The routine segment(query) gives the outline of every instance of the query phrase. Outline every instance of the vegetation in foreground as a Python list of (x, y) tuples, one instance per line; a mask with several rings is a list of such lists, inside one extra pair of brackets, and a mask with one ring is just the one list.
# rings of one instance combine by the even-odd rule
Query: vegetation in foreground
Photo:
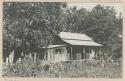
[(88, 78), (121, 78), (122, 76), (122, 68), (121, 63), (111, 62), (109, 63), (105, 61), (93, 60), (82, 60), (76, 61), (78, 60), (70, 61), (54, 63), (46, 63), (42, 61), (34, 61), (31, 59), (25, 59), (21, 61), (16, 63), (17, 64), (5, 66), (4, 64), (3, 69), (3, 77), (35, 77), (46, 78), (44, 77), (53, 78), (81, 78), (79, 77), (85, 78), (83, 77)]

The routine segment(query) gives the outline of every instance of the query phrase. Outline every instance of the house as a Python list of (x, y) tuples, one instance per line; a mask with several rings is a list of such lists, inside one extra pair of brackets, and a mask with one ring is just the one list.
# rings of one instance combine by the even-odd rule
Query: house
[(101, 55), (102, 53), (101, 54), (102, 50), (101, 52), (102, 48), (102, 45), (98, 43), (97, 43), (92, 39), (86, 35), (84, 34), (75, 33), (63, 32), (59, 32), (61, 33), (56, 36), (57, 44), (62, 44), (68, 46), (66, 47), (67, 51), (67, 54), (69, 54), (70, 58), (69, 60), (86, 59), (92, 59), (96, 57), (97, 55)]
[[(46, 47), (43, 47), (35, 50), (38, 52), (29, 52), (31, 53), (27, 55), (29, 56), (23, 54), (23, 52), (21, 53), (21, 57), (20, 57), (19, 56), (19, 60), (23, 58), (21, 58), (22, 57), (26, 58), (29, 57), (35, 60), (37, 59), (39, 60), (43, 60), (51, 62), (57, 62), (71, 60), (75, 60), (88, 59), (92, 59), (100, 57), (99, 58), (99, 59), (103, 58), (103, 54), (102, 50), (103, 46), (101, 44), (97, 43), (92, 39), (86, 35), (84, 34), (75, 33), (65, 32), (60, 32), (59, 34), (55, 35), (55, 41), (53, 45), (50, 45)], [(12, 52), (9, 57), (15, 57), (11, 55), (13, 55), (13, 52)], [(7, 57), (6, 62), (8, 65), (8, 59)], [(13, 58), (10, 58), (10, 60), (13, 60)]]
[[(52, 61), (56, 62), (69, 60), (73, 60), (88, 59), (93, 59), (98, 57), (102, 58), (102, 45), (98, 43), (97, 43), (92, 39), (86, 35), (84, 34), (73, 33), (65, 32), (60, 32), (59, 34), (55, 36), (55, 41), (54, 45), (49, 45), (46, 50), (46, 53), (45, 57), (47, 61)], [(42, 48), (45, 49), (45, 47)]]

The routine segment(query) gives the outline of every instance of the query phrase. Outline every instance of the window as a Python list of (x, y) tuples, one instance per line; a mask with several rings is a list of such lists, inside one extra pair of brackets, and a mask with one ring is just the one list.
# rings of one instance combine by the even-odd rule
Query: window
[(61, 54), (61, 49), (56, 49), (55, 52), (57, 54)]
[(60, 54), (64, 52), (64, 49), (55, 49), (55, 53), (58, 54)]

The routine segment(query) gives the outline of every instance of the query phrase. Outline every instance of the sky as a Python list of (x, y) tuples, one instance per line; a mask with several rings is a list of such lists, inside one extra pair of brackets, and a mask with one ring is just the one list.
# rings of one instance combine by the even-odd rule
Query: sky
[[(87, 8), (85, 9), (90, 10), (98, 4), (100, 3), (67, 3), (69, 8), (70, 7), (76, 6), (78, 10), (79, 9), (82, 8)], [(121, 12), (122, 14), (122, 5), (119, 3), (101, 3), (101, 5), (107, 6), (114, 7), (115, 11), (116, 9), (117, 15)]]

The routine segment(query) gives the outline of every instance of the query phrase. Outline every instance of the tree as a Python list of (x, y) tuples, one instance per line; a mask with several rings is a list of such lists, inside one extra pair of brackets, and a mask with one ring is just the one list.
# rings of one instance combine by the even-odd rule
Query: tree
[(83, 8), (79, 9), (76, 8), (78, 7), (68, 8), (66, 3), (51, 3), (47, 2), (41, 3), (36, 3), (32, 2), (26, 3), (6, 2), (3, 5), (3, 39), (3, 43), (4, 57), (8, 56), (10, 51), (14, 51), (20, 56), (21, 51), (26, 52), (27, 55), (28, 53), (32, 51), (36, 51), (37, 48), (40, 48), (44, 46), (46, 47), (50, 44), (54, 44), (54, 35), (61, 31), (66, 31), (71, 32), (82, 33), (86, 34), (91, 37), (96, 41), (104, 45), (105, 49), (105, 53), (116, 57), (118, 56), (122, 56), (121, 52), (122, 44), (122, 18), (121, 14), (118, 18), (116, 15), (115, 9), (111, 7), (107, 7), (99, 5), (97, 5), (90, 11), (87, 10)]
[[(12, 49), (9, 51), (17, 51), (19, 49), (27, 54), (31, 51), (35, 51), (36, 49), (41, 47), (46, 46), (49, 44), (52, 44), (53, 40), (53, 36), (55, 33), (55, 32), (59, 31), (58, 23), (59, 18), (62, 19), (59, 17), (62, 13), (62, 9), (66, 7), (66, 4), (64, 3), (31, 3), (33, 2), (27, 3), (20, 3), (10, 2), (6, 3), (6, 2), (2, 5), (4, 6), (3, 11), (4, 14), (3, 18), (4, 24), (3, 22), (4, 28), (4, 32), (3, 30), (4, 36), (3, 41), (4, 41), (3, 45), (5, 50), (7, 50)], [(18, 51), (17, 53), (19, 53)], [(9, 54), (8, 52), (7, 54)]]
[(121, 14), (118, 18), (116, 15), (115, 9), (112, 7), (97, 5), (90, 11), (85, 10), (87, 9), (82, 8), (78, 10), (77, 7), (69, 8), (67, 9), (67, 13), (64, 19), (64, 23), (63, 21), (64, 27), (62, 31), (67, 31), (71, 32), (82, 33), (86, 34), (91, 37), (97, 42), (103, 45), (105, 53), (106, 54), (110, 56), (117, 57), (121, 57), (122, 53), (120, 52), (122, 52), (121, 47), (122, 49), (122, 38), (119, 38), (119, 36), (117, 36), (122, 34), (122, 18)]

